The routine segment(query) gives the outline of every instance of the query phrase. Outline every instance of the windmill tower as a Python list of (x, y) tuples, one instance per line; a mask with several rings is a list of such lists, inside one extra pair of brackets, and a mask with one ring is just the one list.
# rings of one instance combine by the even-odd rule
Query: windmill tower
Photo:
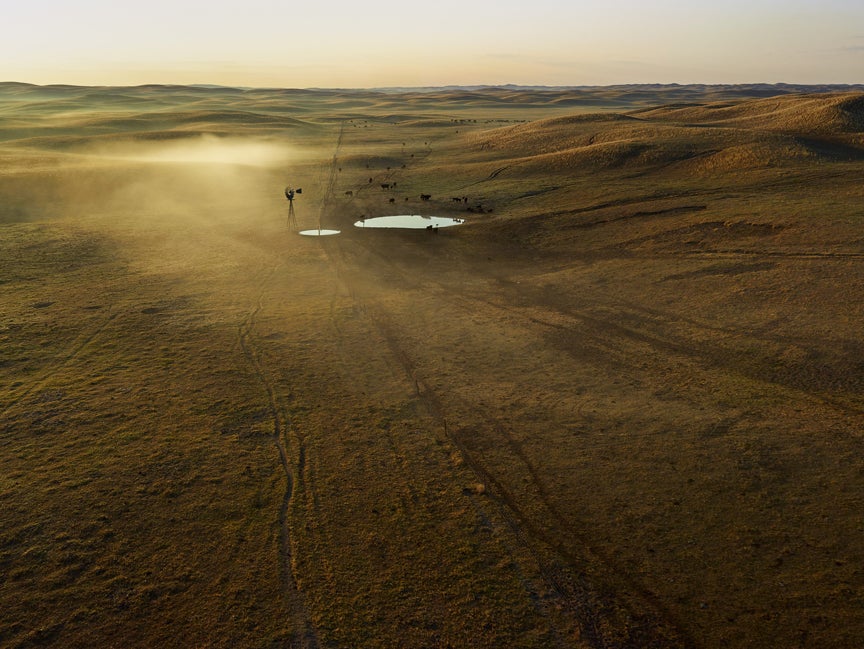
[(285, 192), (285, 196), (289, 203), (289, 208), (287, 222), (288, 226), (292, 232), (297, 232), (298, 230), (295, 211), (293, 202), (296, 194), (301, 194), (303, 190), (299, 188), (295, 190), (294, 188), (286, 187)]

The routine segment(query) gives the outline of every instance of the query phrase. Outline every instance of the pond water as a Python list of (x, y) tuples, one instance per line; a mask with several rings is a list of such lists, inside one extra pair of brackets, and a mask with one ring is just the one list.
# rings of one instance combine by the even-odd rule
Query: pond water
[(354, 223), (354, 227), (365, 228), (387, 228), (410, 229), (428, 229), (448, 227), (464, 224), (464, 219), (445, 217), (414, 215), (394, 215), (362, 219)]
[(327, 236), (340, 234), (341, 230), (323, 229), (314, 229), (312, 230), (307, 230), (299, 231), (299, 234), (305, 236)]

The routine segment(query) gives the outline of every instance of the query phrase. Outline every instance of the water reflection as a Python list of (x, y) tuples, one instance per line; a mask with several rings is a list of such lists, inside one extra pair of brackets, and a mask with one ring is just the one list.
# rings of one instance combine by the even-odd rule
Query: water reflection
[(411, 229), (436, 229), (440, 227), (449, 227), (459, 225), (464, 223), (464, 219), (431, 216), (413, 215), (394, 215), (362, 219), (354, 223), (354, 227), (367, 228), (388, 228)]
[(341, 230), (323, 229), (315, 229), (313, 230), (307, 230), (299, 231), (299, 234), (305, 236), (327, 236), (340, 234)]

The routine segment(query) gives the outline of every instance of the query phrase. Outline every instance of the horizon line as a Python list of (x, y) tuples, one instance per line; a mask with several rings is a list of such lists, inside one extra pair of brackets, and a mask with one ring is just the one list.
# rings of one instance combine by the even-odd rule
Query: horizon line
[(295, 87), (285, 86), (250, 86), (204, 83), (161, 83), (155, 82), (129, 85), (60, 83), (42, 84), (23, 81), (6, 80), (0, 81), (0, 85), (18, 85), (42, 88), (146, 88), (150, 87), (239, 90), (243, 91), (256, 90), (332, 91), (375, 91), (380, 92), (413, 91), (506, 89), (517, 90), (569, 90), (611, 88), (627, 88), (712, 87), (718, 88), (751, 87), (822, 88), (864, 88), (864, 82), (826, 83), (756, 82), (713, 83), (705, 82), (682, 83), (678, 82), (644, 82), (601, 84), (568, 84), (562, 85), (506, 83), (502, 84), (455, 84), (408, 86), (370, 86), (366, 87), (324, 86)]

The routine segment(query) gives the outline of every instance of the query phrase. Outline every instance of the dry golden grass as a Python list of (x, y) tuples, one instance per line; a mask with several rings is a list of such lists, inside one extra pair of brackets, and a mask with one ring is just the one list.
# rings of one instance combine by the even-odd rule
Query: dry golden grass
[[(559, 91), (498, 89), (422, 93), (269, 91), (164, 87), (97, 89), (3, 85), (0, 161), (0, 511), (0, 646), (453, 647), (857, 647), (864, 632), (861, 527), (862, 315), (862, 139), (859, 94), (824, 94), (740, 100), (741, 89), (662, 87)], [(355, 218), (389, 213), (425, 213), (465, 217), (467, 225), (434, 233), (364, 232), (351, 226)], [(327, 240), (299, 238), (286, 229), (285, 184), (304, 188), (296, 203), (299, 227), (339, 227), (344, 234)]]
[(673, 120), (678, 122), (704, 124), (771, 131), (783, 131), (800, 135), (815, 134), (823, 135), (859, 132), (864, 128), (864, 98), (860, 92), (851, 93), (813, 94), (763, 99), (747, 102), (710, 104), (699, 106), (675, 107), (636, 111), (639, 116), (651, 119)]

